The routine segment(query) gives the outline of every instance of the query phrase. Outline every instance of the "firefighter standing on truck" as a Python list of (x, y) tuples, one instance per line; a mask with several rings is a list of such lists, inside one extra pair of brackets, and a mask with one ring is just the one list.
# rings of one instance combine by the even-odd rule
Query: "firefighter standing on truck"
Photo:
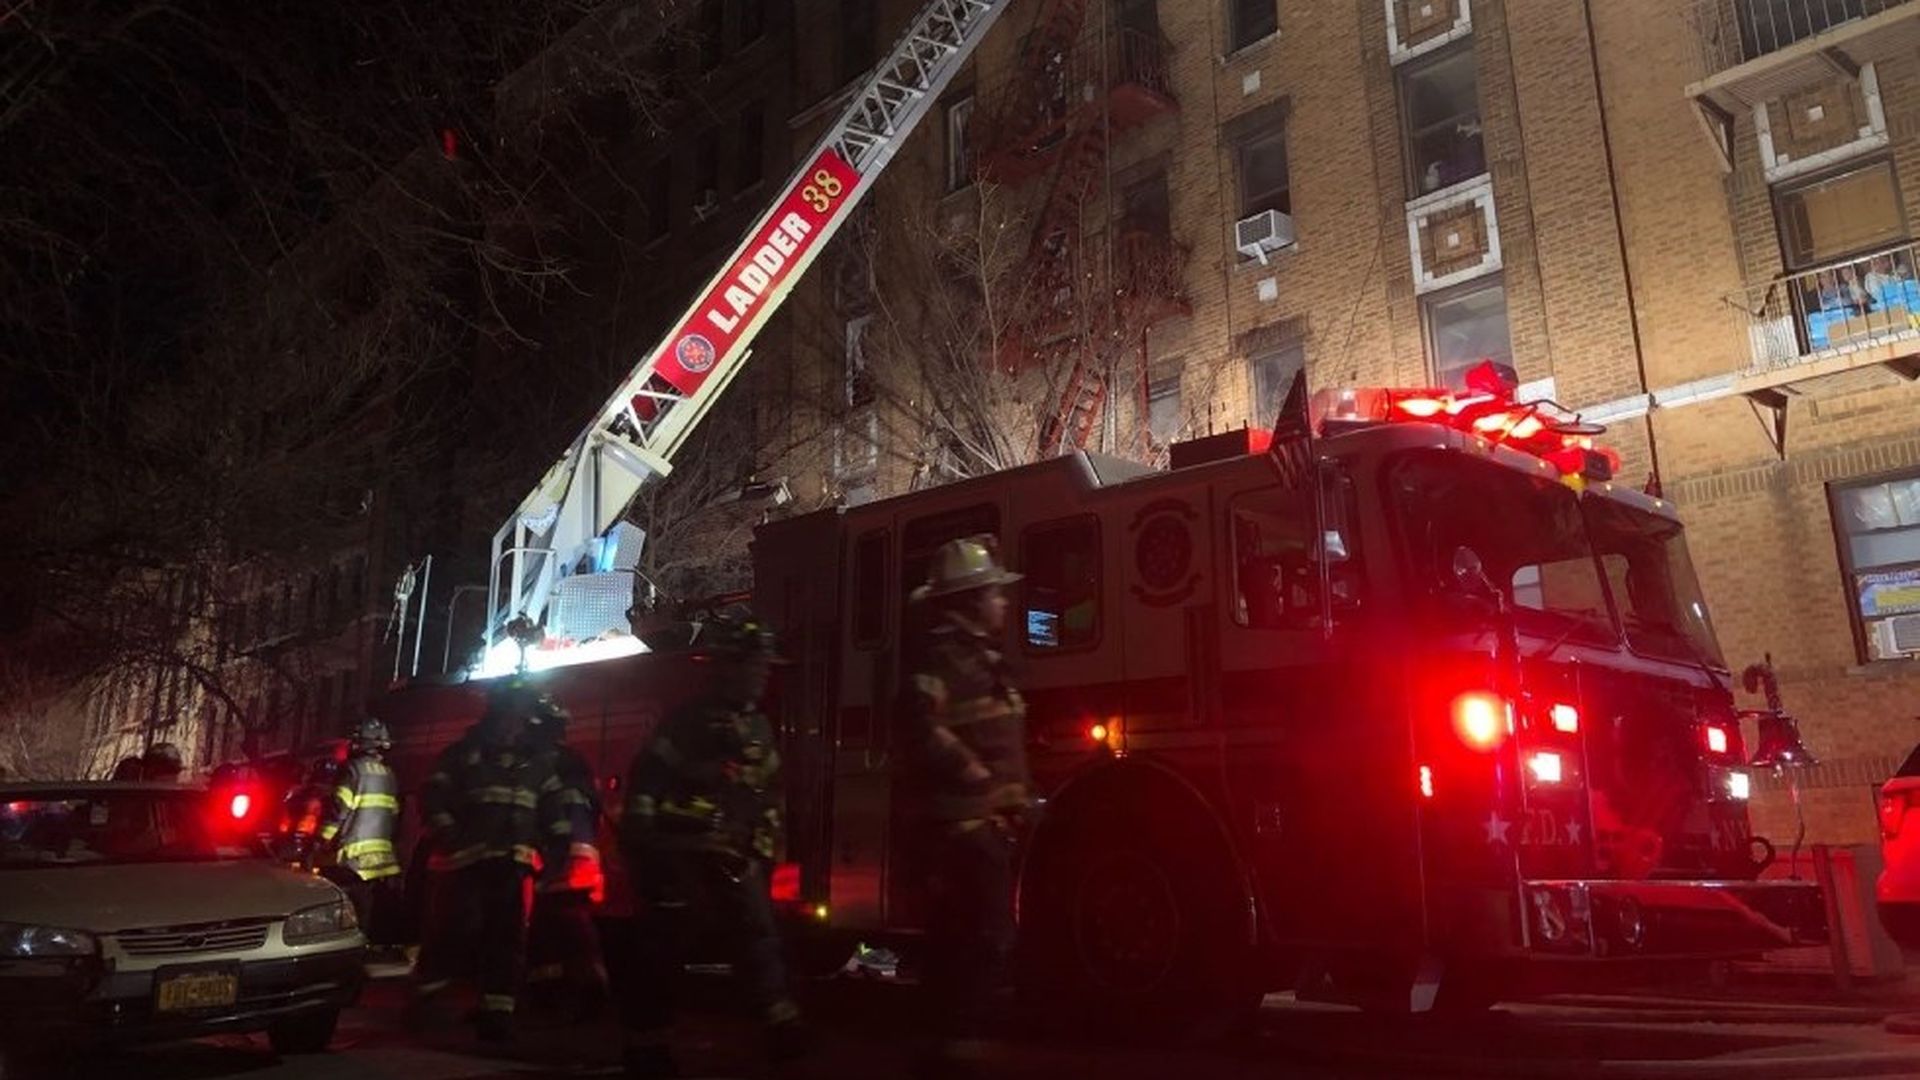
[(515, 677), (491, 690), (483, 717), (439, 757), (419, 796), (431, 847), (429, 901), (425, 938), (414, 990), (416, 1006), (426, 1003), (471, 966), (482, 993), (474, 1021), (480, 1039), (495, 1042), (509, 1041), (524, 955), (533, 880), (542, 867), (542, 847), (571, 831), (557, 799), (562, 789), (553, 752), (528, 736), (528, 724), (537, 709), (552, 708), (535, 688)]
[(529, 730), (537, 746), (551, 749), (562, 788), (556, 798), (568, 826), (567, 835), (550, 837), (541, 874), (535, 891), (528, 943), (528, 988), (530, 995), (572, 1012), (576, 1019), (588, 1019), (604, 997), (606, 981), (592, 907), (604, 898), (604, 873), (597, 839), (600, 810), (592, 767), (580, 753), (565, 743), (570, 717), (557, 703), (543, 702), (537, 706)]
[(769, 894), (769, 868), (781, 838), (779, 759), (773, 727), (759, 706), (776, 659), (772, 634), (754, 621), (713, 621), (704, 626), (697, 646), (713, 666), (708, 691), (664, 720), (633, 763), (621, 829), (622, 846), (644, 899), (636, 969), (625, 1005), (628, 1042), (625, 1067), (632, 1077), (678, 1076), (669, 1043), (674, 1001), (687, 945), (711, 925), (731, 947), (734, 976), (766, 1025), (766, 1054), (775, 1061), (791, 1059), (804, 1051), (806, 1039), (790, 996)]
[(361, 928), (373, 939), (374, 912), (386, 910), (392, 906), (387, 897), (401, 872), (392, 842), (399, 811), (397, 778), (382, 757), (393, 745), (385, 723), (370, 717), (358, 725), (351, 740), (351, 757), (339, 773), (327, 818), (319, 833), (323, 843), (330, 845), (335, 865), (344, 872), (333, 876), (354, 903)]
[(938, 1021), (940, 1044), (928, 1048), (918, 1065), (923, 1076), (966, 1073), (972, 1040), (980, 1037), (1013, 939), (1013, 844), (1029, 806), (1024, 706), (999, 647), (1009, 604), (1003, 588), (1021, 579), (998, 565), (990, 535), (947, 542), (935, 554), (926, 584), (911, 595), (924, 614), (903, 709), (910, 791), (920, 792), (919, 853), (928, 876), (929, 901), (927, 986)]

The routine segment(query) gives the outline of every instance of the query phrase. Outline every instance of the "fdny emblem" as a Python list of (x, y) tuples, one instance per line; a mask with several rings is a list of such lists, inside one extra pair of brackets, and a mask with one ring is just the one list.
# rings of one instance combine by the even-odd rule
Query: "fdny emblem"
[(1134, 567), (1137, 580), (1130, 590), (1142, 603), (1160, 608), (1183, 602), (1195, 592), (1200, 576), (1194, 567), (1195, 545), (1191, 530), (1196, 514), (1186, 503), (1175, 499), (1161, 499), (1142, 507), (1128, 529), (1134, 533)]
[(692, 373), (703, 373), (712, 367), (717, 357), (717, 353), (712, 343), (704, 335), (693, 333), (681, 338), (675, 347), (676, 359), (685, 370)]

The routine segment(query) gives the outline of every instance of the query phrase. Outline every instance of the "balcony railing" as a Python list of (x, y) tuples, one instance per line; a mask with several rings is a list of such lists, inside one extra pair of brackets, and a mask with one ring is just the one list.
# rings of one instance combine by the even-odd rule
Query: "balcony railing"
[(1912, 0), (1700, 0), (1692, 14), (1705, 71), (1709, 74), (1723, 71), (1811, 38), (1855, 20), (1880, 14)]
[(1799, 272), (1727, 299), (1744, 329), (1750, 345), (1750, 373), (1781, 368), (1812, 359), (1910, 339), (1920, 343), (1920, 245), (1912, 242), (1840, 263)]

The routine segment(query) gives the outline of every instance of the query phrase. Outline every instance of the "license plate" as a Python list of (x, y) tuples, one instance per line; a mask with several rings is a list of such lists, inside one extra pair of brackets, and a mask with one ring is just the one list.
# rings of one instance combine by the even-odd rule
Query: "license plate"
[(237, 1002), (238, 974), (231, 970), (200, 970), (171, 974), (163, 974), (155, 979), (156, 1011), (163, 1012), (190, 1011), (230, 1006)]

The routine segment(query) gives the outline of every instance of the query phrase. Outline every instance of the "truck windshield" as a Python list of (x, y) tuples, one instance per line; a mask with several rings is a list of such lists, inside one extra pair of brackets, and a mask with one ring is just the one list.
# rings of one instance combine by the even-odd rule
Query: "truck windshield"
[(1463, 592), (1452, 573), (1455, 552), (1464, 546), (1479, 556), (1487, 578), (1509, 598), (1521, 627), (1536, 633), (1604, 641), (1615, 640), (1605, 593), (1576, 496), (1563, 485), (1448, 452), (1421, 452), (1405, 456), (1390, 466), (1389, 482), (1417, 591), (1441, 601), (1441, 611)]
[(1603, 498), (1583, 499), (1585, 517), (1631, 648), (1641, 654), (1724, 666), (1679, 522)]

